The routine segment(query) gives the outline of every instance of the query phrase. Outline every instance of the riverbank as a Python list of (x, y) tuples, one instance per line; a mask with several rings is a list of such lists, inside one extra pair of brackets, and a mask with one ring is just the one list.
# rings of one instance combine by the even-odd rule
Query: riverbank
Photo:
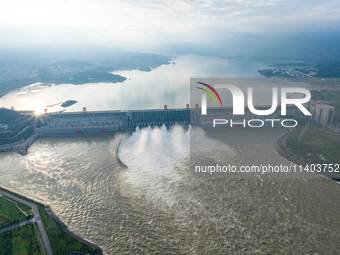
[(42, 75), (32, 78), (27, 78), (8, 81), (0, 83), (0, 94), (4, 95), (14, 90), (30, 85), (37, 83), (54, 84), (64, 84), (81, 85), (91, 83), (98, 83), (102, 82), (113, 83), (121, 83), (128, 78), (118, 75), (107, 72), (93, 71), (86, 71), (84, 72), (80, 72), (76, 74), (71, 76), (67, 75)]
[[(0, 153), (3, 152), (10, 151), (14, 151), (23, 156), (27, 154), (28, 153), (28, 149), (34, 142), (40, 138), (44, 137), (54, 137), (85, 136), (102, 136), (115, 135), (122, 132), (114, 131), (106, 131), (103, 133), (101, 128), (98, 128), (94, 131), (98, 131), (96, 133), (92, 132), (88, 132), (88, 133), (84, 132), (78, 133), (77, 132), (67, 133), (45, 134), (33, 133), (32, 136), (25, 140), (23, 139), (20, 141), (15, 143), (3, 145), (0, 145)], [(117, 158), (118, 160), (119, 162), (119, 158)], [(123, 164), (122, 166), (125, 168)], [(130, 130), (125, 130), (128, 131)], [(118, 146), (117, 149), (118, 151)]]
[(21, 140), (21, 141), (15, 143), (3, 145), (0, 145), (0, 152), (10, 151), (14, 151), (21, 155), (26, 155), (27, 153), (28, 148), (39, 138), (39, 135), (35, 133), (33, 133), (30, 137), (25, 140)]
[[(292, 131), (290, 131), (275, 141), (274, 144), (275, 149), (280, 156), (293, 163), (300, 166), (306, 167), (309, 164), (297, 158), (296, 154), (295, 157), (291, 154), (288, 153), (286, 148), (285, 147), (285, 143), (287, 139), (290, 135)], [(340, 175), (328, 172), (319, 172), (321, 173), (315, 172), (318, 174), (320, 174), (333, 180), (340, 181)], [(285, 149), (284, 151), (282, 148), (282, 147)]]
[[(31, 212), (34, 217), (33, 220), (37, 225), (40, 239), (42, 244), (48, 255), (59, 254), (64, 254), (60, 252), (65, 252), (69, 254), (73, 252), (84, 252), (86, 251), (92, 255), (96, 254), (97, 255), (103, 254), (102, 250), (99, 246), (84, 238), (71, 232), (63, 222), (55, 215), (50, 207), (42, 204), (35, 201), (6, 188), (0, 186), (0, 194), (20, 203), (32, 208)], [(53, 220), (59, 224), (60, 228), (54, 224), (53, 225)], [(63, 244), (67, 244), (67, 247), (63, 247), (62, 243)], [(10, 225), (8, 229), (11, 230)], [(52, 236), (58, 238), (51, 238)], [(78, 253), (81, 254), (86, 254), (84, 253)], [(17, 226), (20, 227), (20, 224)]]

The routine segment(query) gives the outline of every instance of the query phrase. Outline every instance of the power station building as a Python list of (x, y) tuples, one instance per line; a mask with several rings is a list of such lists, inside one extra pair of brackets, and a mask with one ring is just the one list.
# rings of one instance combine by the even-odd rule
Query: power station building
[(317, 102), (312, 102), (308, 103), (308, 109), (312, 115), (310, 118), (311, 120), (315, 121), (320, 124), (325, 126), (327, 125), (331, 125), (333, 121), (335, 111), (335, 107), (329, 106), (331, 105), (324, 104)]

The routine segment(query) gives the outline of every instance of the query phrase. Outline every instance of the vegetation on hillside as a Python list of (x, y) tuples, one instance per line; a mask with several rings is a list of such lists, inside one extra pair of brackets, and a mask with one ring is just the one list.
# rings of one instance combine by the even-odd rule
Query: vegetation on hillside
[(71, 60), (61, 61), (55, 62), (49, 65), (50, 66), (68, 66), (84, 68), (85, 67), (92, 67), (90, 66), (96, 67), (97, 65), (93, 63), (86, 61), (73, 60), (75, 59)]
[(115, 83), (122, 82), (127, 79), (126, 78), (122, 76), (113, 74), (108, 72), (103, 72), (88, 71), (84, 72), (81, 72), (76, 74), (64, 81), (60, 81), (59, 83), (69, 83), (77, 85), (82, 84), (89, 83), (106, 82), (110, 82)]
[(40, 243), (38, 234), (37, 229), (35, 223), (31, 223), (13, 230), (5, 232), (0, 234), (0, 255), (42, 255), (44, 254)]
[(327, 63), (324, 63), (317, 65), (318, 73), (317, 77), (322, 78), (340, 78), (340, 62), (331, 62)]
[(336, 91), (331, 91), (323, 90), (321, 91), (311, 90), (312, 100), (315, 100), (330, 101), (330, 105), (334, 106), (339, 114), (340, 112), (340, 92)]
[(14, 120), (20, 118), (22, 116), (19, 112), (10, 110), (5, 108), (0, 108), (0, 123), (3, 124), (9, 124)]
[[(47, 214), (45, 210), (45, 206), (30, 199), (2, 188), (0, 186), (0, 189), (12, 194), (18, 197), (37, 204), (38, 205), (40, 214), (48, 235), (55, 255), (61, 255), (70, 254), (73, 252), (81, 252), (85, 254), (91, 253), (94, 249), (77, 240), (62, 230), (60, 224)], [(26, 255), (38, 255), (43, 253), (39, 251), (39, 247), (35, 245), (35, 238), (38, 238), (37, 230), (34, 224), (29, 224), (11, 231), (7, 231), (0, 235), (0, 255), (22, 254)], [(1, 197), (0, 198), (0, 215), (3, 215), (10, 220), (13, 219), (17, 222), (27, 219), (15, 206), (12, 202), (8, 201)], [(24, 212), (32, 209), (20, 203), (17, 203)], [(16, 244), (21, 240), (23, 240), (21, 245)], [(14, 224), (14, 221), (10, 222)], [(36, 239), (40, 243), (39, 239)], [(18, 213), (19, 211), (22, 216)], [(0, 221), (1, 223), (1, 216)]]
[(303, 159), (308, 163), (326, 163), (339, 164), (340, 152), (340, 135), (332, 134), (330, 130), (321, 130), (320, 126), (311, 122), (309, 128), (301, 136), (302, 129), (300, 128), (294, 130), (287, 139), (285, 145), (289, 151)]
[[(28, 218), (30, 218), (30, 216), (26, 216), (17, 208), (13, 202), (9, 201), (3, 197), (0, 197), (0, 226), (8, 225), (13, 223), (17, 223)], [(19, 203), (17, 203), (20, 209), (26, 212), (31, 210), (31, 208)]]
[(45, 227), (50, 240), (51, 245), (55, 255), (61, 255), (70, 254), (73, 252), (82, 252), (86, 254), (90, 253), (94, 250), (92, 248), (80, 242), (64, 232), (61, 228), (60, 224), (47, 214), (45, 210), (43, 205), (39, 205), (39, 210)]

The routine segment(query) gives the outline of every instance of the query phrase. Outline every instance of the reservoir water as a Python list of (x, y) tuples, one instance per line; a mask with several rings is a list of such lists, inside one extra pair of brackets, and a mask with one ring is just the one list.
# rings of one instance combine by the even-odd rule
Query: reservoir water
[[(270, 179), (257, 176), (245, 179), (225, 178), (193, 178), (188, 169), (189, 145), (190, 132), (197, 132), (176, 127), (170, 130), (162, 127), (137, 130), (131, 134), (103, 136), (40, 138), (29, 149), (27, 155), (21, 156), (13, 152), (0, 153), (0, 184), (51, 206), (55, 213), (76, 233), (104, 247), (105, 254), (320, 254), (340, 254), (340, 187), (337, 182), (324, 178), (281, 178)], [(43, 101), (42, 105), (55, 103), (69, 99), (78, 100), (81, 104), (72, 106), (69, 110), (77, 110), (85, 105), (92, 110), (161, 108), (167, 99), (169, 107), (183, 107), (188, 97), (189, 77), (210, 76), (255, 77), (262, 64), (233, 62), (217, 59), (210, 63), (208, 58), (189, 56), (178, 59), (175, 65), (162, 66), (149, 73), (126, 71), (121, 74), (132, 79), (125, 84), (137, 90), (129, 90), (121, 84), (89, 84), (82, 86), (62, 85), (47, 87), (33, 85), (12, 93), (0, 99), (1, 107), (16, 103), (16, 108), (26, 107), (35, 100)], [(264, 161), (276, 164), (288, 164), (275, 151), (273, 142), (285, 133), (284, 129), (241, 130), (225, 132), (223, 142), (215, 140), (215, 132), (207, 132), (206, 137), (214, 147), (225, 153), (225, 159), (232, 164), (257, 164)], [(128, 169), (121, 168), (116, 159), (116, 148), (122, 137), (119, 156), (128, 165)], [(143, 78), (144, 75), (167, 76), (159, 80)], [(162, 68), (179, 68), (167, 74)], [(189, 61), (197, 66), (182, 65), (181, 61)], [(228, 67), (218, 70), (221, 63), (229, 63)], [(125, 94), (137, 102), (130, 102), (123, 98)], [(223, 70), (233, 70), (227, 74)], [(151, 74), (156, 71), (163, 74)], [(154, 86), (160, 82), (159, 88)]]
[(248, 77), (257, 78), (261, 77), (256, 70), (268, 68), (266, 64), (255, 62), (250, 62), (232, 61), (224, 59), (191, 55), (176, 58), (172, 64), (167, 65), (163, 65), (149, 72), (134, 70), (112, 72), (128, 78), (124, 82), (115, 84), (111, 83), (92, 83), (80, 85), (62, 84), (57, 85), (53, 84), (42, 84), (38, 83), (30, 85), (10, 93), (0, 99), (0, 107), (12, 108), (12, 106), (17, 110), (36, 110), (41, 113), (47, 108), (49, 113), (66, 109), (61, 107), (61, 103), (70, 100), (75, 100), (78, 102), (65, 110), (70, 111), (81, 111), (85, 106), (90, 111), (97, 110), (127, 110), (150, 109), (162, 109), (166, 103), (169, 108), (184, 108), (186, 104), (190, 102), (189, 96), (190, 86), (190, 78), (198, 77), (215, 78), (221, 78), (230, 77), (235, 78)]

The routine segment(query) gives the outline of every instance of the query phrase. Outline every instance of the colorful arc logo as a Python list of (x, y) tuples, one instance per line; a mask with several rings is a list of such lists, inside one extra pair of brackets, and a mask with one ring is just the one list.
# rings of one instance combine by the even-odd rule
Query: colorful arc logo
[[(196, 82), (198, 83), (205, 86), (215, 93), (215, 94), (218, 98), (221, 105), (222, 107), (222, 102), (220, 97), (216, 90), (211, 86), (207, 84), (200, 82)], [(213, 100), (216, 106), (217, 106), (216, 100), (215, 99), (211, 92), (203, 88), (198, 87), (196, 88), (204, 91), (213, 99)]]

